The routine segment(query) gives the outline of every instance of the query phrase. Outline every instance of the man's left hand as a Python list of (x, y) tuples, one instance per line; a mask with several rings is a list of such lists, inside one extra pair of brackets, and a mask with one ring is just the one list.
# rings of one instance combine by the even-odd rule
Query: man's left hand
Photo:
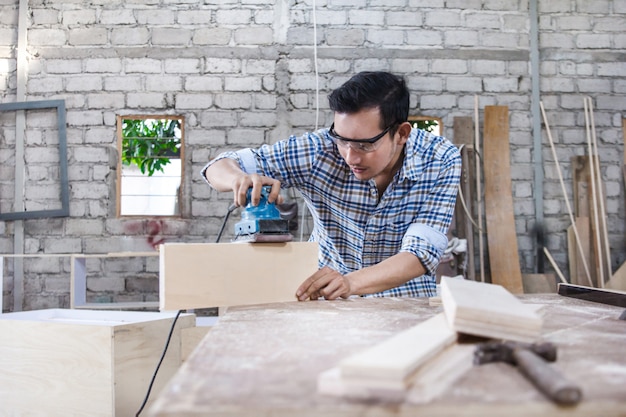
[(348, 298), (351, 294), (351, 286), (349, 280), (338, 272), (328, 267), (323, 267), (316, 272), (304, 281), (298, 289), (296, 295), (299, 301), (312, 300), (316, 300), (322, 297), (327, 300), (333, 300), (339, 298)]

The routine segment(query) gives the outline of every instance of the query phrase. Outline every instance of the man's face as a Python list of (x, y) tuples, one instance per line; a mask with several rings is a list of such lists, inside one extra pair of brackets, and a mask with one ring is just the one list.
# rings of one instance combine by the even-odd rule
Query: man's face
[[(383, 176), (393, 175), (397, 171), (398, 161), (402, 154), (402, 149), (408, 135), (404, 136), (399, 130), (392, 135), (388, 125), (381, 129), (380, 124), (380, 112), (378, 108), (365, 109), (353, 114), (341, 113), (335, 113), (332, 132), (339, 136), (335, 141), (340, 154), (351, 169), (356, 178), (365, 181)], [(382, 134), (384, 135), (372, 143), (362, 142), (355, 142), (359, 140), (371, 140)], [(401, 129), (402, 133), (407, 129)]]

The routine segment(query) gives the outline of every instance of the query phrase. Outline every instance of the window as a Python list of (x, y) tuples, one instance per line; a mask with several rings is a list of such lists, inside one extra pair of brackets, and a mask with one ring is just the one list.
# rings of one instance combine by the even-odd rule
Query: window
[(117, 216), (180, 216), (183, 178), (184, 142), (184, 116), (149, 116), (145, 115), (131, 116), (117, 116), (118, 155)]

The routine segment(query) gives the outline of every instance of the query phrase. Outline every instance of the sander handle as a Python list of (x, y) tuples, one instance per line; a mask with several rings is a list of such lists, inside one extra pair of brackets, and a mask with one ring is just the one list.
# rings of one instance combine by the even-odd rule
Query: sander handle
[(573, 405), (579, 402), (582, 397), (581, 389), (577, 386), (568, 380), (555, 369), (553, 368), (543, 359), (530, 350), (522, 348), (517, 348), (513, 350), (513, 358), (519, 370), (542, 392), (549, 398), (558, 404), (565, 405)]

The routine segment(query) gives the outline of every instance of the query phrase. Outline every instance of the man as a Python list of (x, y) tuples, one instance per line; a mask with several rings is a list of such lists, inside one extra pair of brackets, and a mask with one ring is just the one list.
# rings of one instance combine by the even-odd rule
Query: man
[(362, 72), (353, 77), (329, 95), (330, 108), (334, 113), (334, 122), (330, 127), (261, 147), (220, 154), (201, 171), (209, 184), (219, 191), (233, 191), (236, 206), (246, 205), (246, 192), (252, 187), (252, 203), (258, 204), (261, 186), (266, 185), (273, 187), (267, 201), (277, 201), (281, 187), (296, 187), (302, 194), (315, 222), (310, 240), (320, 243), (319, 270), (303, 282), (296, 292), (298, 300), (334, 299), (358, 295), (383, 296), (432, 296), (436, 294), (435, 270), (447, 245), (446, 233), (452, 218), (460, 175), (461, 162), (458, 150), (446, 139), (412, 127), (408, 122), (409, 92), (403, 79), (387, 72)]

